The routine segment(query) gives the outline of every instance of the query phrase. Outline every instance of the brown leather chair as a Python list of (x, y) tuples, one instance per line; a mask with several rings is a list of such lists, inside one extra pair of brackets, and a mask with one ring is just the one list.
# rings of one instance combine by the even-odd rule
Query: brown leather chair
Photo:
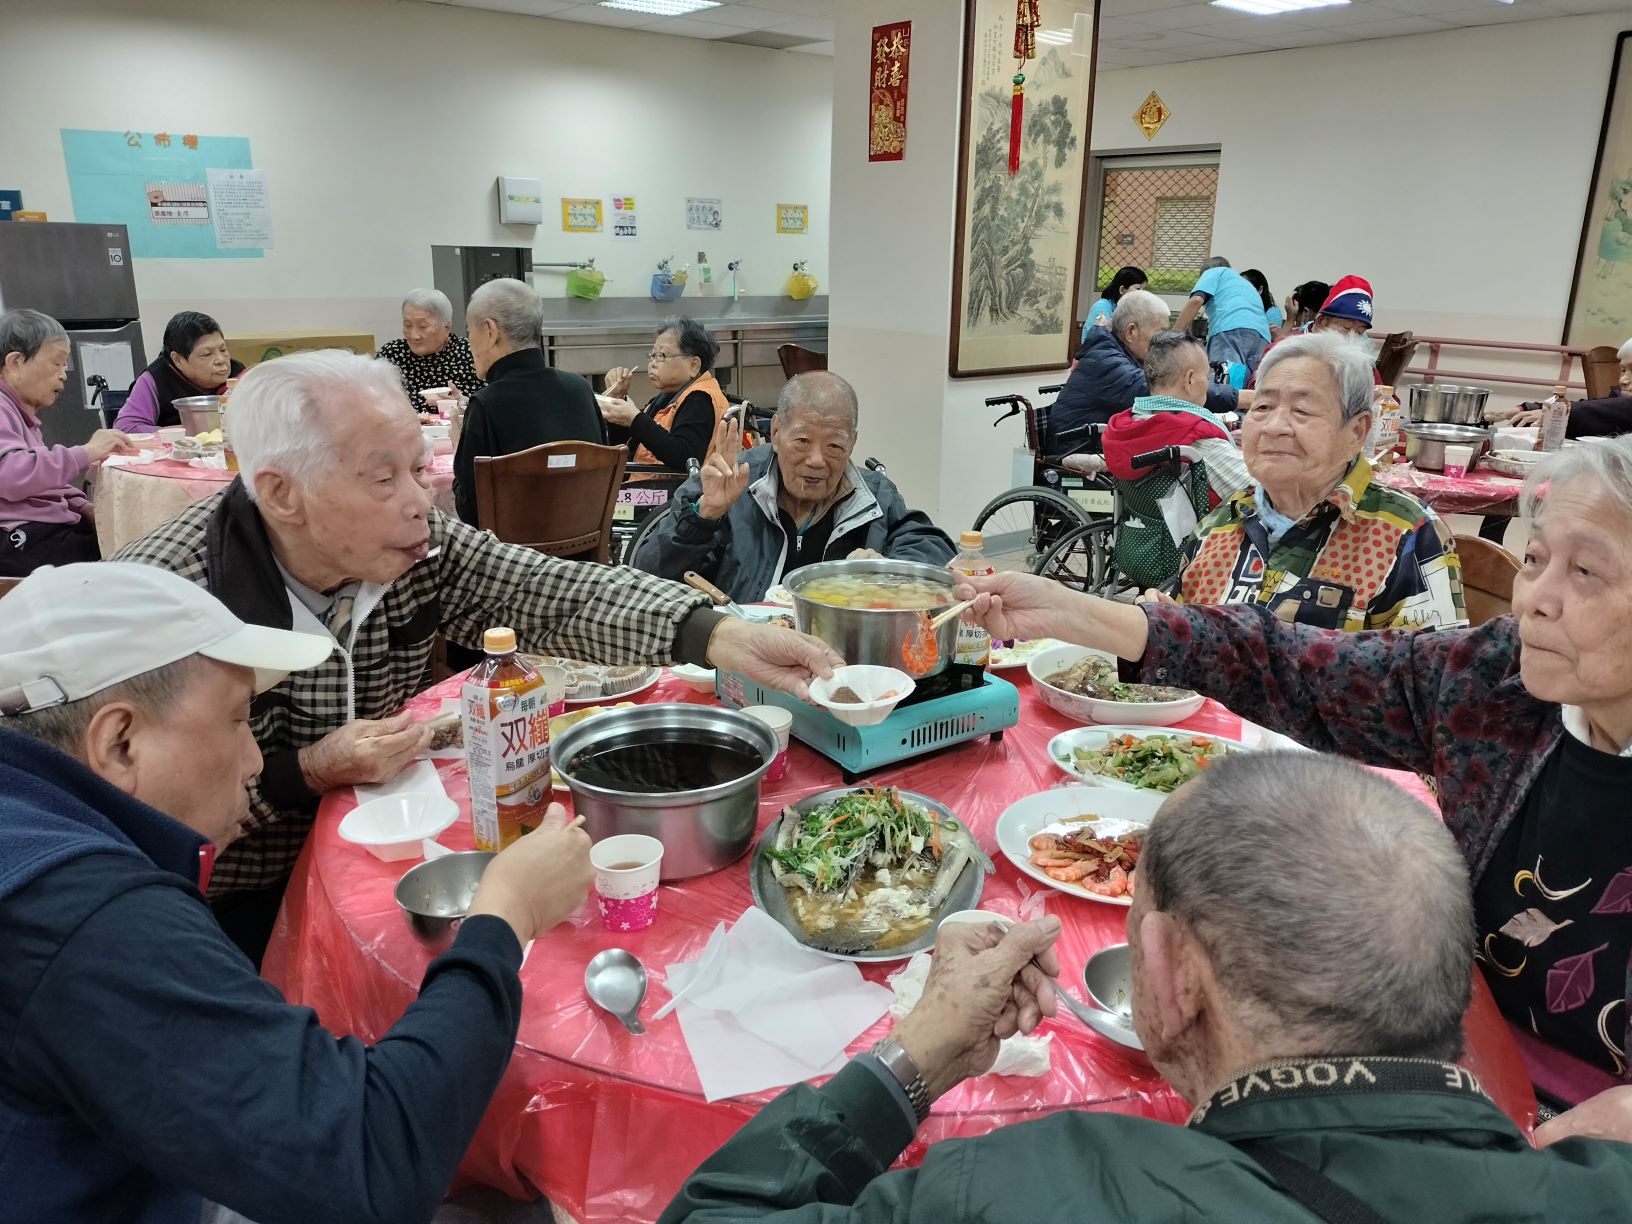
[(828, 358), (826, 353), (810, 350), (794, 344), (785, 344), (778, 347), (777, 352), (786, 379), (791, 379), (799, 374), (815, 371), (825, 371), (828, 367)]
[(1397, 387), (1399, 379), (1413, 357), (1418, 345), (1411, 331), (1387, 334), (1380, 348), (1375, 364), (1381, 384), (1387, 386)]
[(1465, 604), (1470, 624), (1476, 626), (1511, 612), (1514, 580), (1521, 567), (1519, 559), (1499, 544), (1476, 536), (1457, 535), (1452, 539), (1460, 559)]
[(1582, 357), (1583, 370), (1587, 399), (1602, 399), (1612, 395), (1619, 380), (1619, 364), (1618, 349), (1610, 346), (1596, 346)]
[(475, 458), (474, 469), (479, 527), (493, 531), (500, 540), (525, 546), (557, 557), (606, 563), (610, 562), (613, 516), (627, 458), (627, 448), (572, 441), (538, 446), (512, 455)]

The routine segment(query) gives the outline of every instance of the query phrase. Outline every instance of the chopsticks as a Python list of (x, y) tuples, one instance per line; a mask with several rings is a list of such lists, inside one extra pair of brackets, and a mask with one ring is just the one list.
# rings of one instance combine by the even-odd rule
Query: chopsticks
[(929, 627), (933, 630), (937, 630), (949, 621), (957, 617), (965, 610), (972, 606), (975, 600), (969, 599), (953, 605), (931, 619)]

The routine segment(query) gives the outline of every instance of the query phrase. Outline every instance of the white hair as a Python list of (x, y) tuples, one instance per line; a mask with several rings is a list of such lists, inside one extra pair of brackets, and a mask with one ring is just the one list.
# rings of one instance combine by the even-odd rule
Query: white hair
[(256, 478), (261, 471), (276, 470), (300, 486), (308, 486), (332, 471), (338, 458), (332, 444), (331, 411), (361, 397), (376, 395), (407, 406), (399, 369), (389, 362), (337, 349), (293, 353), (254, 366), (243, 375), (227, 406), (226, 427), (246, 490), (252, 499), (256, 496)]
[(1560, 452), (1538, 463), (1526, 484), (1520, 507), (1525, 519), (1535, 519), (1544, 507), (1547, 493), (1583, 480), (1597, 483), (1607, 497), (1626, 518), (1632, 519), (1632, 435), (1624, 435), (1611, 439), (1596, 439)]
[(1617, 357), (1620, 362), (1625, 362), (1632, 361), (1632, 339), (1630, 339), (1617, 350)]
[(1119, 339), (1124, 337), (1128, 329), (1136, 325), (1148, 325), (1159, 322), (1165, 327), (1172, 315), (1171, 308), (1163, 298), (1147, 290), (1130, 290), (1123, 295), (1114, 309), (1111, 320), (1111, 332)]
[(467, 329), (473, 328), (480, 322), (490, 319), (497, 323), (500, 333), (511, 343), (518, 346), (542, 345), (542, 301), (531, 287), (516, 278), (497, 278), (481, 285), (471, 296), (466, 311)]
[(437, 289), (415, 289), (407, 294), (402, 301), (402, 309), (414, 308), (432, 315), (445, 325), (451, 325), (453, 317), (452, 303), (446, 294)]
[(1347, 422), (1373, 409), (1375, 359), (1369, 344), (1363, 337), (1352, 337), (1337, 331), (1299, 334), (1275, 344), (1262, 361), (1257, 372), (1257, 385), (1262, 388), (1269, 373), (1285, 361), (1300, 358), (1312, 358), (1325, 365), (1338, 385), (1342, 421)]

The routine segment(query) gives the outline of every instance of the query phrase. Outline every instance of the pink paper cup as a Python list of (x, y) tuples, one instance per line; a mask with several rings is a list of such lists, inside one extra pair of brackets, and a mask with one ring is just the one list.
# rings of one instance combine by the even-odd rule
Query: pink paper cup
[(594, 891), (604, 927), (619, 932), (644, 929), (655, 922), (658, 884), (663, 847), (658, 839), (643, 835), (615, 835), (592, 845), (590, 858), (595, 871)]

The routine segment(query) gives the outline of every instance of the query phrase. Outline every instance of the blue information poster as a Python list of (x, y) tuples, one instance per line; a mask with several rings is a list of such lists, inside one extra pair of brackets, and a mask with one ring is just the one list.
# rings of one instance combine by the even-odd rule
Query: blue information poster
[(261, 258), (262, 249), (221, 247), (208, 188), (208, 170), (252, 170), (248, 138), (205, 136), (190, 133), (78, 130), (62, 129), (61, 135), (76, 221), (126, 225), (134, 258)]

